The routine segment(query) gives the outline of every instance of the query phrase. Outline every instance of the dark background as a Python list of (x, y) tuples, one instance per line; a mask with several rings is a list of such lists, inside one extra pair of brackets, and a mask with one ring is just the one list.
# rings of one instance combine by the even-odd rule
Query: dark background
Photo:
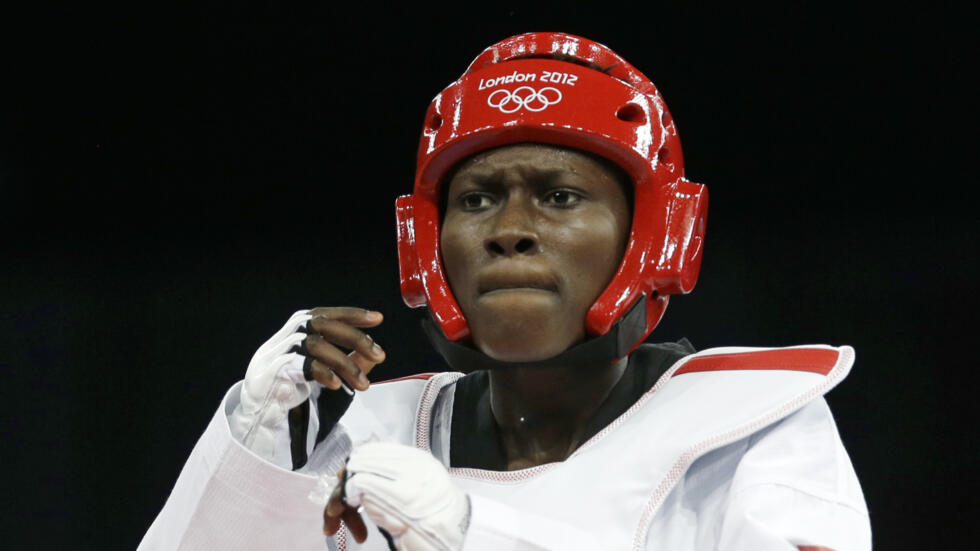
[(966, 53), (965, 15), (925, 8), (858, 12), (852, 6), (799, 2), (766, 9), (695, 4), (494, 4), (393, 9), (364, 1), (358, 8), (238, 9), (206, 5), (49, 7), (3, 17), (3, 108), (0, 114), (0, 225), (3, 233), (0, 278), (0, 370), (7, 404), (3, 426), (5, 480), (4, 534), (38, 548), (133, 548), (165, 500), (186, 457), (228, 387), (242, 376), (252, 352), (297, 309), (318, 305), (356, 305), (382, 310), (388, 318), (373, 334), (389, 353), (377, 379), (444, 368), (398, 296), (393, 199), (410, 191), (421, 119), (428, 102), (486, 46), (513, 33), (558, 29), (590, 37), (613, 48), (656, 81), (679, 125), (690, 179), (709, 185), (712, 204), (701, 280), (693, 295), (675, 298), (653, 340), (688, 338), (699, 348), (727, 345), (851, 344), (858, 351), (854, 372), (827, 396), (866, 493), (878, 549), (944, 548), (966, 540), (978, 511), (972, 373), (977, 266), (973, 188), (974, 130), (962, 101), (976, 60)]

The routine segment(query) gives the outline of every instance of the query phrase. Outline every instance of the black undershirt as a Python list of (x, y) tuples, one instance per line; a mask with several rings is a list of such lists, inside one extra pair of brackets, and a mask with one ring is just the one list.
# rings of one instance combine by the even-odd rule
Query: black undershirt
[[(489, 380), (487, 371), (478, 371), (459, 378), (455, 384), (450, 442), (450, 466), (456, 468), (474, 468), (497, 471), (506, 471), (506, 457), (500, 442), (499, 429), (493, 417), (490, 405)], [(589, 421), (583, 442), (592, 437), (621, 415), (655, 384), (658, 379), (679, 359), (696, 351), (687, 339), (682, 339), (676, 343), (643, 344), (630, 355), (626, 369), (620, 379)]]
[[(489, 397), (489, 379), (486, 371), (476, 371), (456, 381), (450, 440), (450, 466), (500, 471), (506, 471), (506, 458), (500, 443), (499, 430), (491, 412)], [(687, 339), (682, 339), (676, 343), (643, 344), (630, 355), (627, 367), (621, 378), (590, 420), (584, 439), (588, 440), (622, 414), (653, 386), (663, 373), (679, 359), (696, 351)], [(346, 411), (352, 400), (352, 396), (340, 391), (322, 391), (319, 396), (317, 411), (320, 423), (316, 443), (322, 442)], [(293, 468), (298, 469), (306, 463), (305, 445), (308, 422), (298, 409), (294, 408), (288, 416), (291, 440), (297, 444), (293, 446)]]

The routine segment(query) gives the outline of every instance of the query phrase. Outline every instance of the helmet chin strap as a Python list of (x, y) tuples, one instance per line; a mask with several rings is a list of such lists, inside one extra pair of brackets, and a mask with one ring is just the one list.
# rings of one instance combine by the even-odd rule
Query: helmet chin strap
[(422, 326), (431, 343), (453, 369), (466, 373), (479, 370), (504, 369), (518, 367), (538, 368), (579, 366), (584, 367), (614, 362), (628, 355), (643, 337), (646, 329), (646, 303), (645, 294), (638, 299), (624, 316), (614, 324), (608, 332), (598, 337), (586, 340), (572, 346), (554, 357), (538, 361), (524, 362), (507, 362), (494, 359), (475, 348), (449, 340), (444, 334), (430, 314), (422, 319)]

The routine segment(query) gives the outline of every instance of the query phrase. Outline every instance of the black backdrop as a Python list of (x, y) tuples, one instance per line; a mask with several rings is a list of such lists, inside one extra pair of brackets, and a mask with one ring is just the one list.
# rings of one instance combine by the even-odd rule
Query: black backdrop
[(801, 2), (776, 8), (601, 3), (589, 4), (514, 3), (397, 9), (374, 5), (292, 11), (268, 6), (252, 11), (196, 3), (194, 7), (56, 6), (4, 18), (5, 101), (0, 122), (0, 223), (3, 227), (0, 320), (0, 368), (8, 401), (4, 424), (4, 477), (13, 483), (4, 507), (5, 534), (40, 548), (132, 548), (158, 511), (191, 448), (229, 385), (241, 377), (253, 351), (296, 309), (316, 305), (357, 305), (383, 310), (388, 320), (373, 333), (390, 357), (374, 378), (443, 369), (397, 292), (393, 200), (410, 189), (421, 117), (431, 97), (457, 76), (481, 49), (504, 36), (532, 30), (563, 30), (607, 43), (656, 81), (680, 126), (689, 178), (708, 184), (712, 199), (703, 272), (695, 293), (675, 299), (652, 339), (690, 338), (699, 348), (726, 345), (852, 344), (858, 352), (853, 374), (828, 396), (870, 504), (876, 546), (883, 549), (939, 548), (959, 542), (977, 511), (973, 409), (967, 388), (976, 297), (975, 222), (968, 196), (974, 181), (961, 159), (974, 158), (962, 89), (972, 69), (956, 14), (903, 10), (856, 12), (853, 7)]

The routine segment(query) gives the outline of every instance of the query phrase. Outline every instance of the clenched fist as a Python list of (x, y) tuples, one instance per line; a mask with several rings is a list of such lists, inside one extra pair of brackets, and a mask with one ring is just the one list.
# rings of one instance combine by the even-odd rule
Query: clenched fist
[(311, 381), (315, 381), (332, 390), (339, 390), (345, 382), (352, 389), (365, 390), (369, 385), (367, 374), (386, 357), (384, 351), (361, 329), (377, 326), (384, 319), (380, 313), (352, 307), (327, 307), (299, 311), (292, 315), (283, 327), (256, 351), (248, 367), (240, 393), (239, 402), (229, 417), (230, 428), (234, 436), (248, 448), (262, 457), (288, 468), (289, 442), (287, 417), (290, 411), (308, 400), (313, 390)]
[(458, 551), (462, 546), (469, 523), (470, 507), (469, 497), (453, 484), (445, 467), (429, 453), (404, 445), (382, 442), (369, 442), (354, 449), (341, 476), (341, 482), (334, 491), (324, 510), (324, 531), (330, 536), (339, 529), (340, 521), (344, 520), (357, 541), (364, 541), (367, 535), (365, 526), (357, 510), (358, 506), (380, 528), (386, 531), (399, 551)]

